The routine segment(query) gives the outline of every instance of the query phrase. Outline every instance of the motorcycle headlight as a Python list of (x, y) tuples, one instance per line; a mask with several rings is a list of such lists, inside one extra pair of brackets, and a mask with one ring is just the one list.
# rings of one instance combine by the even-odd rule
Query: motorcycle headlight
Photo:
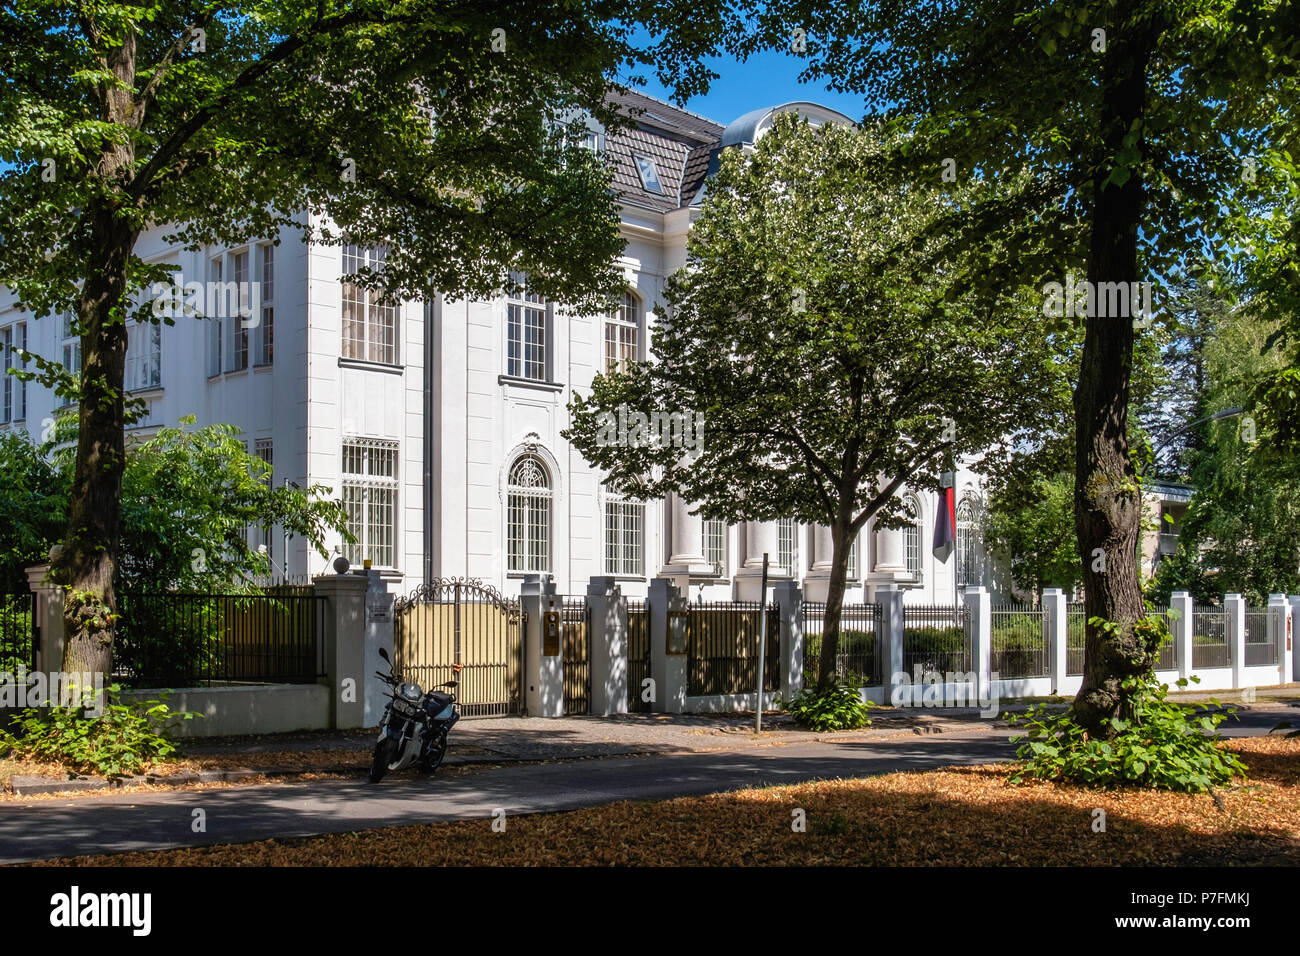
[(412, 702), (418, 702), (422, 696), (422, 691), (419, 685), (414, 683), (402, 683), (398, 689), (398, 694), (405, 699)]

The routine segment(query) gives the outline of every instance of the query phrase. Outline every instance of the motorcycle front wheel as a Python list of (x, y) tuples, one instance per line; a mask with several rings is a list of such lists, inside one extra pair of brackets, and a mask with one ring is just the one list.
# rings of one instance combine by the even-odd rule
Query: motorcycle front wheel
[(395, 758), (396, 754), (397, 744), (395, 740), (385, 737), (376, 744), (369, 776), (369, 782), (374, 783), (380, 782)]
[(419, 764), (419, 772), (426, 774), (434, 772), (441, 763), (445, 755), (447, 748), (447, 740), (445, 735), (439, 742), (432, 747), (428, 755)]

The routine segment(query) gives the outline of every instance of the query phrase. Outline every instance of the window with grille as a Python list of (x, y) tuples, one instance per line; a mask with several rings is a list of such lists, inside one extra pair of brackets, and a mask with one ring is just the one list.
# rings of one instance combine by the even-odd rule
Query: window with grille
[(777, 565), (790, 574), (797, 574), (797, 526), (795, 521), (788, 519), (783, 519), (777, 522)]
[[(261, 479), (269, 486), (273, 486), (273, 446), (272, 439), (256, 439), (254, 445), (254, 455), (268, 466)], [(254, 547), (265, 544), (268, 556), (274, 560), (274, 538), (271, 525), (267, 524), (258, 528), (258, 538), (254, 543)]]
[(642, 576), (644, 572), (644, 504), (612, 496), (605, 501), (605, 560), (607, 574), (626, 576)]
[(127, 390), (140, 390), (159, 387), (161, 383), (160, 375), (161, 365), (161, 327), (153, 322), (146, 321), (129, 325), (127, 330), (128, 338), (125, 373)]
[(543, 381), (547, 380), (547, 355), (546, 351), (547, 323), (547, 306), (544, 298), (528, 289), (526, 277), (516, 275), (515, 280), (524, 286), (523, 291), (507, 297), (507, 365), (506, 374), (512, 377)]
[(640, 309), (638, 299), (630, 292), (626, 292), (619, 307), (607, 318), (605, 325), (605, 360), (606, 372), (619, 372), (626, 371), (629, 365), (639, 360), (640, 320)]
[[(220, 375), (223, 367), (223, 334), (224, 322), (221, 313), (222, 309), (219, 303), (207, 320), (208, 346), (208, 376)], [(210, 262), (210, 281), (220, 289), (223, 281), (223, 262), (219, 257)]]
[(849, 582), (856, 582), (859, 574), (858, 569), (858, 539), (855, 537), (851, 543), (846, 563), (846, 580)]
[(908, 522), (904, 530), (905, 558), (905, 565), (908, 571), (914, 574), (919, 574), (921, 569), (921, 540), (920, 511), (918, 503), (914, 497), (910, 497), (905, 500), (904, 509)]
[(260, 245), (261, 267), (261, 280), (259, 294), (260, 317), (257, 328), (256, 364), (261, 365), (273, 364), (274, 342), (274, 265), (275, 247), (270, 244)]
[(546, 572), (550, 570), (551, 543), (550, 538), (552, 490), (549, 474), (543, 462), (534, 455), (525, 455), (514, 464), (509, 473), (507, 495), (507, 559), (509, 572)]
[(2, 397), (0, 397), (0, 424), (6, 424), (15, 420), (13, 386), (16, 380), (10, 373), (10, 369), (14, 367), (14, 356), (12, 350), (14, 346), (14, 331), (12, 327), (8, 327), (0, 331), (0, 359), (3, 363)]
[[(62, 320), (61, 363), (64, 369), (79, 382), (82, 362), (80, 335), (76, 333), (73, 315), (69, 313), (64, 315)], [(72, 402), (71, 398), (62, 395), (59, 400), (61, 406), (66, 406)]]
[(398, 442), (378, 439), (355, 438), (344, 440), (342, 474), (343, 504), (348, 516), (347, 526), (357, 543), (345, 546), (344, 554), (352, 564), (361, 565), (368, 558), (375, 567), (395, 567), (395, 520), (398, 497)]
[(721, 520), (707, 519), (703, 521), (703, 554), (707, 563), (714, 568), (715, 573), (722, 574), (726, 566), (727, 523)]
[(388, 253), (387, 247), (369, 249), (346, 243), (342, 248), (342, 353), (344, 358), (388, 364), (398, 364), (397, 317), (396, 304), (378, 291), (361, 286), (356, 280), (356, 274), (367, 269), (373, 273), (381, 272)]
[(979, 585), (981, 576), (980, 557), (980, 544), (974, 506), (970, 499), (964, 498), (956, 507), (956, 548), (958, 583), (969, 585)]

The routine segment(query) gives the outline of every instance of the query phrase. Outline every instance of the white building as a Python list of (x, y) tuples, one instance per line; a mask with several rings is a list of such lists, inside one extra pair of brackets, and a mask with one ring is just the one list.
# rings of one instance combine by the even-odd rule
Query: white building
[[(208, 311), (226, 318), (131, 328), (126, 386), (150, 408), (137, 430), (144, 433), (193, 413), (200, 423), (228, 422), (242, 429), (249, 448), (273, 463), (275, 481), (332, 486), (348, 508), (358, 544), (341, 550), (356, 565), (368, 559), (405, 592), (430, 577), (470, 576), (515, 594), (525, 573), (550, 572), (561, 593), (583, 593), (591, 575), (616, 574), (626, 595), (644, 595), (649, 578), (669, 572), (707, 600), (756, 595), (756, 565), (767, 550), (783, 574), (805, 581), (813, 597), (825, 591), (830, 532), (784, 522), (728, 527), (693, 516), (681, 501), (633, 503), (606, 494), (600, 477), (562, 437), (570, 397), (608, 363), (645, 356), (664, 279), (685, 263), (687, 234), (700, 206), (711, 165), (721, 149), (755, 143), (781, 111), (796, 111), (816, 122), (850, 122), (843, 115), (811, 103), (793, 103), (749, 113), (726, 127), (638, 93), (619, 99), (636, 116), (636, 128), (591, 138), (610, 160), (621, 195), (627, 293), (617, 315), (581, 317), (535, 297), (388, 304), (340, 278), (377, 253), (352, 247), (312, 246), (286, 231), (278, 247), (266, 242), (189, 252), (165, 245), (157, 228), (140, 239), (141, 258), (180, 265), (179, 282), (256, 282), (261, 288), (252, 319), (241, 321), (233, 307)], [(854, 551), (849, 600), (860, 600), (877, 583), (894, 580), (910, 587), (908, 602), (951, 604), (955, 565), (970, 583), (983, 583), (985, 572), (973, 531), (980, 493), (974, 475), (958, 473), (959, 557), (942, 564), (931, 555), (930, 541), (938, 502), (935, 495), (906, 493), (917, 519), (909, 530), (865, 529)], [(38, 320), (16, 309), (9, 291), (0, 289), (0, 341), (78, 366), (80, 345), (57, 316)], [(51, 391), (4, 376), (0, 426), (41, 433), (57, 409)], [(322, 572), (329, 560), (274, 531), (267, 541), (276, 569), (295, 576)]]

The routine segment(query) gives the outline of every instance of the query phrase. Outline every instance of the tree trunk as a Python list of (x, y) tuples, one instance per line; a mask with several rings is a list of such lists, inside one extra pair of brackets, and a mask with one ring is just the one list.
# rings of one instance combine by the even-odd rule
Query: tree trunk
[[(1136, 557), (1140, 517), (1137, 477), (1128, 452), (1127, 421), (1134, 332), (1132, 315), (1107, 315), (1099, 293), (1096, 309), (1089, 308), (1079, 381), (1074, 396), (1077, 441), (1076, 456), (1075, 517), (1083, 574), (1087, 618), (1098, 617), (1120, 625), (1112, 634), (1088, 623), (1083, 683), (1073, 705), (1077, 720), (1094, 735), (1110, 736), (1110, 718), (1126, 714), (1129, 701), (1120, 683), (1144, 670), (1147, 654), (1132, 629), (1143, 609)], [(1147, 32), (1135, 31), (1122, 13), (1115, 18), (1126, 30), (1115, 29), (1103, 69), (1102, 153), (1096, 174), (1087, 277), (1096, 291), (1105, 283), (1131, 283), (1137, 280), (1137, 233), (1143, 213), (1144, 189), (1137, 169), (1121, 186), (1106, 182), (1113, 159), (1124, 149), (1123, 138), (1144, 117), (1147, 63), (1153, 42)]]
[(832, 566), (822, 627), (822, 642), (819, 656), (818, 677), (818, 691), (828, 690), (837, 679), (837, 662), (842, 606), (846, 587), (847, 559), (851, 535), (850, 528), (850, 516), (847, 508), (842, 508), (832, 526)]
[[(78, 445), (67, 532), (61, 553), (52, 561), (55, 578), (66, 587), (64, 671), (111, 674), (114, 621), (117, 605), (114, 583), (120, 544), (120, 502), (124, 465), (124, 371), (127, 348), (128, 266), (139, 231), (138, 218), (125, 191), (133, 174), (134, 146), (129, 138), (120, 143), (106, 141), (93, 177), (95, 190), (83, 215), (87, 237), (85, 280), (77, 303), (82, 352)], [(101, 107), (105, 119), (114, 124), (130, 124), (134, 111), (135, 36), (128, 32), (121, 47), (111, 51), (107, 60), (118, 84), (104, 87)]]

